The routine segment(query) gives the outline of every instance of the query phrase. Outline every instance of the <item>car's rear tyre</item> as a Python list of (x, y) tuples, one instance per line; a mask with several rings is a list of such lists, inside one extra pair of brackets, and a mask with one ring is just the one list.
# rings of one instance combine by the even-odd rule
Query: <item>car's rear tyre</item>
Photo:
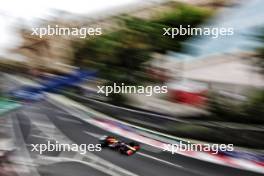
[(134, 142), (130, 142), (129, 144), (130, 146), (136, 148), (134, 149), (139, 150), (140, 149), (140, 145), (138, 143)]

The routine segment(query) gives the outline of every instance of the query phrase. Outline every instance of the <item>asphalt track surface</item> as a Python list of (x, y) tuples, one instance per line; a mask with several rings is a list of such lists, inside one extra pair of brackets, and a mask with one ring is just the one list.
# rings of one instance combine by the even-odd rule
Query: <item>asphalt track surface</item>
[[(173, 155), (169, 153), (161, 151), (153, 147), (141, 143), (141, 151), (130, 157), (122, 155), (115, 151), (106, 148), (99, 152), (92, 152), (97, 158), (99, 166), (101, 159), (136, 175), (145, 176), (221, 176), (257, 176), (261, 174), (214, 164), (175, 154)], [(40, 120), (46, 118), (55, 128), (61, 132), (58, 136), (68, 138), (73, 142), (77, 144), (98, 144), (98, 137), (105, 135), (113, 135), (124, 141), (130, 141), (129, 139), (116, 135), (83, 121), (61, 108), (59, 104), (56, 106), (47, 101), (43, 101), (31, 104), (26, 104), (18, 110), (7, 114), (7, 118), (11, 118), (19, 127), (20, 136), (26, 145), (28, 146), (24, 152), (29, 153), (29, 157), (32, 159), (36, 158), (37, 154), (31, 151), (30, 144), (45, 143), (52, 138), (57, 136), (46, 136), (38, 130), (38, 125), (31, 123), (36, 119)], [(94, 176), (115, 175), (110, 172), (113, 168), (96, 169), (85, 162), (78, 162), (78, 160), (83, 160), (83, 158), (78, 157), (73, 160), (64, 161), (59, 158), (63, 156), (58, 152), (50, 152), (42, 155), (44, 157), (40, 159), (42, 164), (36, 164), (33, 169), (35, 169), (33, 176)], [(19, 83), (12, 81), (6, 80), (7, 87), (12, 88), (19, 86)], [(50, 162), (46, 157), (51, 158), (55, 158), (56, 162)], [(22, 174), (18, 173), (18, 175), (28, 175), (26, 174)], [(50, 131), (48, 127), (46, 131)]]
[[(136, 175), (145, 176), (257, 176), (261, 174), (246, 171), (218, 165), (175, 154), (173, 155), (169, 153), (161, 151), (145, 144), (141, 144), (141, 150), (134, 155), (128, 157), (120, 154), (116, 151), (105, 148), (98, 152), (91, 152), (99, 158), (100, 158)], [(52, 125), (64, 135), (76, 144), (98, 144), (98, 137), (105, 135), (113, 135), (124, 141), (131, 141), (128, 139), (111, 133), (81, 120), (62, 109), (59, 104), (56, 106), (47, 101), (43, 101), (32, 104), (27, 104), (17, 111), (10, 113), (8, 118), (12, 118), (17, 121), (20, 127), (22, 135), (27, 146), (27, 151), (30, 155), (30, 157), (35, 158), (35, 154), (31, 150), (30, 145), (47, 141), (50, 138), (37, 134), (39, 128), (31, 122), (37, 119), (48, 119)], [(89, 176), (114, 175), (107, 172), (107, 168), (104, 170), (91, 167), (83, 162), (78, 162), (75, 160), (64, 161), (59, 159), (61, 156), (56, 152), (51, 152), (43, 155), (43, 164), (37, 165), (34, 167), (40, 176), (74, 176)], [(57, 162), (50, 164), (46, 162), (45, 157), (49, 157), (58, 158)]]

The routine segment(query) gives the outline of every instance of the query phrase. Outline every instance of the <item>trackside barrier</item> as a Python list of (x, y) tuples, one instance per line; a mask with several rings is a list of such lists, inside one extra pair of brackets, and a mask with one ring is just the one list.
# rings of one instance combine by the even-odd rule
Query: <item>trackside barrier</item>
[[(79, 69), (77, 69), (72, 73), (61, 76), (56, 76), (49, 78), (46, 79), (43, 83), (36, 85), (29, 85), (21, 87), (18, 89), (10, 91), (9, 94), (13, 97), (18, 99), (27, 100), (32, 100), (34, 101), (39, 100), (43, 98), (43, 96), (42, 96), (44, 92), (56, 92), (60, 89), (71, 86), (76, 85), (87, 79), (91, 79), (96, 76), (96, 71), (87, 71)], [(11, 77), (15, 79), (17, 78)]]

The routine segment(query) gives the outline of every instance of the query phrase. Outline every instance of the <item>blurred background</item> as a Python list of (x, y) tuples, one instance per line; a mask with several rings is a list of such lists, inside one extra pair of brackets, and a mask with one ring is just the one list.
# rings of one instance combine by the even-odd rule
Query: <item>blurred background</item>
[[(143, 2), (138, 0), (57, 1), (21, 1), (11, 0), (7, 2), (1, 2), (0, 10), (0, 152), (1, 175), (133, 175), (168, 175), (257, 175), (264, 172), (263, 164), (264, 158), (264, 81), (263, 77), (264, 71), (264, 1), (258, 0), (147, 0)], [(189, 141), (196, 143), (234, 144), (235, 152), (221, 152), (220, 156), (211, 158), (193, 154), (192, 159), (188, 156), (165, 154), (142, 141), (142, 154), (130, 160), (111, 151), (105, 151), (87, 156), (69, 153), (51, 152), (41, 156), (31, 151), (30, 144), (45, 143), (49, 140), (55, 140), (66, 143), (97, 143), (97, 136), (114, 133), (124, 140), (133, 139), (126, 133), (121, 134), (90, 123), (88, 119), (95, 119), (138, 135), (161, 141), (170, 142)], [(32, 28), (47, 26), (103, 28), (101, 36), (88, 36), (84, 39), (72, 36), (45, 36), (41, 38), (32, 34)], [(99, 86), (112, 85), (117, 84), (152, 86), (168, 86), (168, 93), (149, 96), (142, 94), (111, 94), (107, 96), (97, 93)], [(234, 35), (215, 38), (208, 36), (178, 35), (173, 38), (164, 34), (164, 28), (178, 28), (181, 26), (220, 28), (234, 28)], [(169, 162), (183, 167), (167, 166), (164, 162)], [(96, 162), (105, 163), (99, 167)], [(153, 160), (153, 157), (163, 161)], [(147, 155), (147, 159), (141, 159)], [(131, 167), (134, 163), (137, 167)]]

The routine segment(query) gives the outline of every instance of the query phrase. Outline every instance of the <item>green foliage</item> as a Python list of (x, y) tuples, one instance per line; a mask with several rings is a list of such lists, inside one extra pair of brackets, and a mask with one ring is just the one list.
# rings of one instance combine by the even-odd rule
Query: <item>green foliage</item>
[(200, 8), (187, 5), (178, 5), (175, 9), (161, 14), (155, 19), (150, 21), (136, 18), (128, 17), (124, 17), (123, 19), (126, 25), (130, 30), (137, 31), (142, 34), (143, 34), (147, 37), (145, 43), (150, 47), (153, 52), (165, 53), (168, 51), (173, 51), (182, 52), (182, 43), (192, 36), (185, 35), (177, 35), (173, 39), (169, 36), (163, 36), (164, 28), (179, 28), (181, 25), (187, 27), (189, 24), (192, 28), (204, 22), (210, 17), (212, 16), (212, 11), (204, 8)]
[(256, 64), (260, 69), (261, 73), (264, 74), (264, 27), (260, 29), (259, 28), (259, 32), (260, 34), (256, 36), (255, 35), (255, 39), (260, 42), (260, 47), (256, 48), (257, 55), (258, 59)]
[(185, 26), (190, 25), (193, 27), (198, 25), (202, 23), (210, 17), (211, 17), (212, 13), (212, 11), (208, 9), (204, 8), (194, 7), (196, 6), (184, 5), (179, 5), (176, 9), (172, 11), (166, 12), (157, 20), (155, 20), (155, 22), (160, 23), (166, 25), (170, 27), (179, 27), (179, 25), (181, 25)]
[(264, 90), (260, 90), (262, 91), (257, 91), (251, 98), (248, 104), (244, 106), (245, 111), (245, 115), (249, 117), (250, 119), (254, 120), (258, 120), (264, 122)]
[(165, 13), (155, 20), (145, 20), (127, 16), (119, 18), (124, 26), (120, 31), (109, 33), (92, 39), (88, 39), (81, 43), (77, 43), (73, 46), (75, 50), (74, 54), (75, 60), (75, 64), (80, 67), (95, 68), (100, 71), (100, 77), (104, 78), (112, 82), (120, 83), (125, 82), (128, 84), (134, 83), (139, 80), (137, 76), (142, 70), (142, 64), (150, 60), (153, 52), (165, 53), (170, 50), (173, 51), (181, 51), (182, 47), (182, 41), (184, 41), (190, 36), (184, 37), (172, 38), (168, 36), (163, 36), (164, 31), (163, 28), (172, 27), (178, 27), (179, 24), (184, 24), (197, 25), (204, 21), (208, 16), (209, 14), (207, 10), (189, 6), (179, 5), (176, 9)]
[(224, 98), (219, 98), (219, 97), (215, 95), (211, 95), (211, 97), (209, 103), (210, 111), (217, 120), (231, 122), (235, 122), (251, 124), (261, 123), (262, 125), (264, 122), (264, 93), (263, 89), (258, 91), (254, 92), (254, 94), (249, 97), (247, 102), (236, 104), (238, 103), (232, 103), (231, 101)]
[(179, 27), (179, 25), (188, 25), (195, 26), (204, 22), (207, 18), (211, 16), (211, 12), (203, 8), (199, 8), (185, 5), (178, 5), (176, 9), (160, 14), (159, 17), (152, 20), (146, 20), (127, 16), (119, 18), (125, 25), (124, 29), (119, 31), (103, 35), (94, 39), (89, 39), (74, 46), (75, 52), (76, 64), (80, 66), (94, 67), (105, 73), (114, 71), (120, 73), (129, 73), (129, 75), (133, 75), (133, 73), (140, 70), (143, 63), (151, 59), (150, 54), (153, 52), (157, 52), (166, 53), (166, 51), (181, 51), (182, 41), (184, 41), (191, 36), (178, 36), (173, 39), (168, 36), (163, 36), (164, 31), (163, 28), (174, 27)]

